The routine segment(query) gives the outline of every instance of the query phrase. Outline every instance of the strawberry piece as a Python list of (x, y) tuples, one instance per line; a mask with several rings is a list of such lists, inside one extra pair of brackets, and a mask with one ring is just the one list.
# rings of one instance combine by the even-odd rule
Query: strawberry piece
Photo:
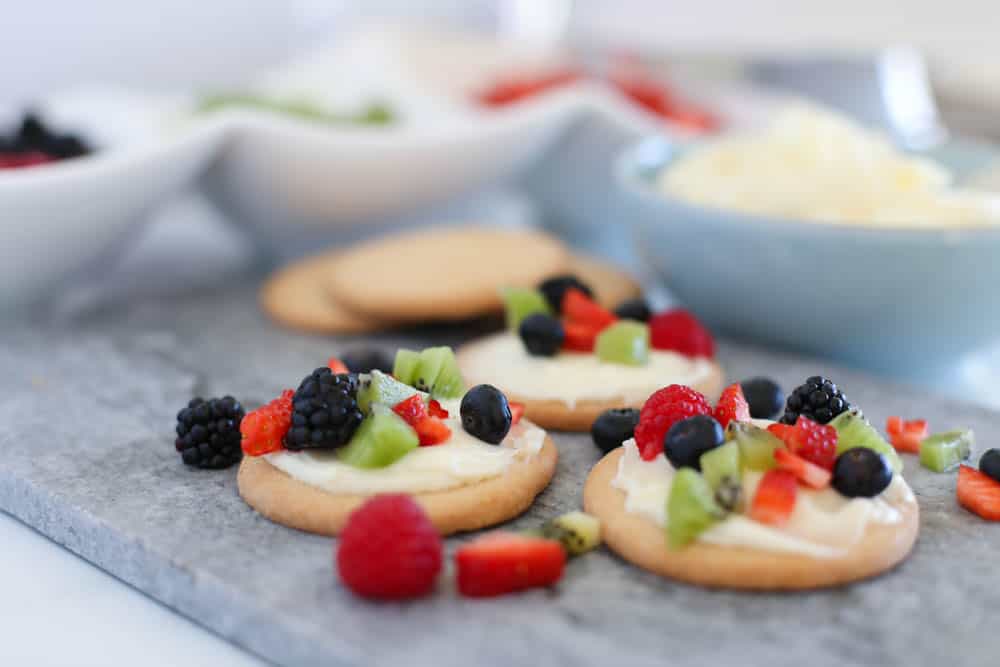
[(505, 106), (552, 89), (573, 83), (581, 78), (581, 74), (576, 70), (568, 68), (539, 76), (521, 77), (500, 81), (478, 96), (479, 102), (487, 106), (496, 107)]
[(336, 565), (341, 579), (349, 589), (359, 596), (388, 600), (399, 600), (423, 596), (431, 592), (443, 563), (443, 547), (441, 537), (420, 506), (409, 496), (402, 494), (378, 495), (369, 500), (351, 514), (341, 534), (336, 554)]
[(965, 465), (961, 465), (958, 472), (957, 493), (957, 498), (960, 505), (984, 519), (992, 521), (1000, 521), (1000, 482), (980, 471)]
[(509, 402), (509, 407), (511, 412), (512, 418), (512, 425), (516, 425), (522, 417), (525, 411), (525, 406), (523, 403), (513, 402)]
[(774, 423), (768, 425), (767, 430), (774, 435), (783, 441), (785, 441), (788, 434), (795, 427), (782, 423)]
[(430, 446), (440, 444), (449, 439), (451, 435), (451, 429), (440, 418), (430, 415), (420, 395), (415, 394), (393, 406), (393, 411), (405, 420), (417, 432), (420, 446)]
[(612, 313), (598, 304), (590, 298), (581, 290), (570, 287), (564, 294), (561, 305), (561, 313), (569, 322), (587, 325), (598, 332), (617, 321), (617, 317)]
[(791, 473), (800, 482), (809, 487), (816, 489), (826, 488), (832, 480), (832, 472), (813, 463), (793, 453), (789, 449), (779, 448), (774, 450), (774, 457), (779, 469)]
[(56, 161), (56, 158), (39, 151), (28, 151), (26, 152), (0, 152), (0, 169), (9, 169), (36, 166), (50, 163)]
[(332, 357), (328, 359), (327, 365), (334, 374), (346, 374), (350, 373), (348, 367), (339, 359), (335, 357)]
[(281, 396), (245, 416), (240, 424), (241, 440), (241, 447), (244, 453), (249, 456), (259, 456), (284, 449), (283, 440), (291, 425), (292, 415), (292, 400), (294, 393), (290, 388), (282, 392)]
[(734, 383), (724, 390), (714, 410), (714, 416), (723, 428), (727, 427), (730, 421), (747, 422), (751, 420), (750, 410), (740, 383)]
[(654, 392), (647, 400), (640, 412), (640, 417), (633, 433), (642, 459), (647, 461), (655, 459), (663, 450), (665, 434), (675, 422), (697, 415), (712, 415), (712, 410), (704, 396), (690, 387), (675, 384)]
[(428, 406), (428, 412), (430, 416), (444, 419), (449, 417), (449, 412), (443, 408), (440, 402), (435, 399), (430, 399)]
[(797, 491), (796, 476), (784, 470), (774, 469), (765, 473), (759, 483), (750, 508), (749, 515), (753, 520), (770, 525), (782, 525), (787, 522), (795, 506)]
[(798, 456), (827, 470), (833, 470), (837, 454), (837, 432), (834, 427), (817, 423), (805, 417), (799, 416), (795, 424), (784, 429), (774, 429), (769, 426), (768, 430), (784, 441), (790, 451)]
[(567, 321), (563, 323), (564, 333), (562, 348), (568, 350), (578, 352), (593, 352), (597, 337), (600, 331), (590, 325), (571, 322)]
[(715, 350), (714, 340), (711, 334), (689, 311), (681, 309), (673, 309), (653, 316), (649, 321), (651, 346), (655, 349), (674, 351), (689, 357), (700, 357), (713, 358)]
[(558, 541), (512, 533), (499, 532), (482, 537), (461, 547), (455, 554), (458, 590), (461, 594), (471, 597), (490, 597), (531, 588), (548, 586), (557, 582), (562, 576), (566, 560), (566, 551)]
[(887, 419), (886, 430), (890, 442), (898, 452), (919, 453), (921, 443), (929, 434), (928, 424), (926, 420), (903, 420), (897, 416), (892, 416)]

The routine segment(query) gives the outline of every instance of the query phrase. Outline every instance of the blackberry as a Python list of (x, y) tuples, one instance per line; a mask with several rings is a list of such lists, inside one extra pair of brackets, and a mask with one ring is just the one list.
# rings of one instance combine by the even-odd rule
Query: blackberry
[(529, 354), (535, 356), (553, 356), (557, 354), (563, 342), (565, 335), (564, 328), (558, 319), (542, 313), (535, 313), (525, 318), (521, 323), (518, 330), (523, 343)]
[(629, 319), (644, 322), (648, 322), (652, 315), (650, 308), (644, 298), (633, 298), (625, 301), (619, 304), (614, 310), (614, 314), (621, 319)]
[(292, 399), (293, 410), (291, 427), (285, 437), (285, 448), (294, 451), (309, 449), (331, 449), (347, 444), (362, 421), (364, 416), (357, 403), (358, 378), (354, 374), (334, 374), (327, 366), (316, 369), (302, 380)]
[(231, 396), (206, 400), (199, 397), (194, 398), (177, 415), (176, 439), (175, 446), (185, 464), (199, 468), (212, 469), (224, 469), (236, 463), (242, 458), (240, 424), (244, 416), (244, 410), (240, 403)]
[(809, 378), (789, 395), (786, 402), (785, 411), (781, 421), (786, 424), (794, 424), (800, 415), (821, 424), (826, 424), (838, 415), (850, 409), (851, 405), (847, 398), (832, 381), (821, 376), (814, 376)]
[(594, 295), (591, 288), (574, 275), (568, 274), (548, 278), (540, 284), (538, 288), (543, 295), (555, 314), (561, 313), (561, 306), (563, 298), (567, 290), (571, 288), (577, 289), (585, 293), (589, 298), (593, 299)]

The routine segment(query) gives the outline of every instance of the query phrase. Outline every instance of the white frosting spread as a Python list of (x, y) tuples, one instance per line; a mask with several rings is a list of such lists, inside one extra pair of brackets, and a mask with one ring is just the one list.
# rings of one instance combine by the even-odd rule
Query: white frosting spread
[(463, 429), (459, 413), (459, 401), (443, 402), (450, 415), (445, 420), (452, 432), (450, 439), (439, 445), (418, 447), (387, 467), (374, 469), (358, 468), (339, 461), (335, 452), (295, 452), (283, 451), (265, 455), (269, 463), (296, 479), (334, 494), (367, 494), (396, 492), (415, 493), (446, 490), (500, 476), (516, 459), (530, 459), (540, 451), (546, 436), (545, 431), (524, 419), (514, 426), (500, 445), (493, 445), (475, 438)]
[(527, 353), (520, 338), (514, 333), (507, 332), (487, 338), (462, 351), (460, 358), (463, 374), (468, 378), (481, 378), (522, 399), (560, 400), (572, 409), (579, 400), (600, 400), (622, 397), (628, 404), (640, 404), (656, 390), (673, 383), (695, 385), (713, 373), (713, 362), (704, 358), (690, 358), (670, 351), (650, 350), (648, 362), (640, 367), (602, 361), (595, 354), (562, 352), (553, 357), (532, 356)]
[(949, 227), (1000, 223), (1000, 199), (987, 192), (952, 187), (953, 175), (935, 162), (899, 151), (884, 137), (856, 124), (844, 116), (805, 104), (784, 110), (764, 132), (719, 138), (685, 155), (660, 175), (661, 190), (690, 203), (750, 214), (807, 221), (884, 226)]
[[(795, 508), (787, 523), (779, 527), (762, 524), (742, 515), (734, 513), (701, 534), (697, 540), (713, 544), (802, 554), (815, 557), (835, 557), (841, 555), (861, 539), (868, 523), (891, 524), (902, 521), (902, 515), (894, 505), (913, 500), (912, 492), (901, 475), (895, 474), (889, 486), (880, 495), (873, 498), (846, 498), (831, 488), (812, 490), (799, 486)], [(641, 458), (634, 438), (624, 442), (623, 451), (612, 486), (625, 492), (625, 511), (643, 515), (663, 528), (667, 523), (666, 506), (675, 470), (662, 453), (649, 462)], [(745, 503), (752, 499), (763, 473), (743, 469), (742, 496)]]

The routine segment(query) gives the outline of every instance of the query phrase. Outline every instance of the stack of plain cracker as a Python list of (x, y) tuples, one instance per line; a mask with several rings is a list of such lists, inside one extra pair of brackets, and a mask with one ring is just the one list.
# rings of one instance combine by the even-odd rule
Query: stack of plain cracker
[(298, 261), (274, 273), (260, 289), (261, 308), (276, 322), (296, 330), (326, 334), (357, 334), (429, 322), (459, 321), (500, 312), (503, 306), (498, 290), (502, 287), (534, 287), (547, 278), (571, 273), (593, 288), (596, 300), (609, 309), (642, 293), (638, 283), (630, 275), (607, 263), (572, 253), (562, 242), (540, 231), (465, 227), (427, 228), (386, 236)]

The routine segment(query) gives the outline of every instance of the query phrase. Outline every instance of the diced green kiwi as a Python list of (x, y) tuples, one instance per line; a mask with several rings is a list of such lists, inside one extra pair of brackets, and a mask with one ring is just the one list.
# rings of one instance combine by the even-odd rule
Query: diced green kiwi
[(343, 462), (359, 468), (380, 468), (388, 466), (419, 446), (419, 439), (416, 431), (400, 417), (384, 406), (375, 405), (371, 414), (365, 418), (352, 437), (349, 443), (338, 451), (338, 458)]
[(436, 379), (429, 392), (436, 398), (442, 399), (459, 398), (465, 393), (465, 383), (453, 352), (449, 347), (442, 348), (445, 353)]
[(932, 435), (924, 439), (920, 445), (920, 461), (923, 466), (935, 472), (946, 472), (955, 468), (963, 461), (968, 459), (971, 455), (971, 450), (975, 442), (973, 430), (965, 430), (956, 430)]
[(505, 306), (506, 325), (509, 330), (516, 332), (522, 320), (531, 314), (540, 313), (552, 315), (552, 310), (544, 296), (539, 290), (530, 288), (510, 288), (501, 288), (500, 293)]
[(710, 450), (701, 455), (700, 462), (702, 474), (712, 490), (717, 503), (729, 511), (733, 510), (738, 506), (741, 493), (741, 456), (739, 444), (733, 440), (723, 445)]
[(399, 382), (413, 386), (414, 374), (420, 359), (420, 353), (414, 350), (399, 348), (396, 353), (392, 374)]
[(776, 436), (768, 431), (750, 423), (734, 421), (730, 422), (727, 432), (727, 439), (735, 441), (739, 447), (742, 465), (752, 470), (759, 471), (766, 471), (775, 467), (774, 451), (784, 446), (783, 442)]
[(422, 393), (414, 388), (374, 368), (371, 373), (359, 375), (359, 387), (357, 397), (359, 407), (363, 412), (368, 412), (372, 406), (376, 404), (391, 407), (415, 394)]
[(540, 536), (559, 541), (563, 546), (569, 556), (577, 556), (597, 548), (601, 544), (600, 521), (595, 517), (580, 511), (574, 511), (559, 516), (549, 520), (542, 525), (539, 532)]
[(882, 454), (886, 457), (895, 473), (902, 472), (902, 461), (893, 447), (883, 439), (881, 435), (855, 408), (838, 415), (828, 424), (836, 429), (838, 435), (837, 442), (837, 455), (855, 447), (866, 447)]
[(595, 352), (601, 360), (628, 365), (643, 365), (647, 363), (649, 352), (649, 328), (645, 323), (628, 320), (621, 320), (604, 329), (597, 337), (595, 345)]
[(692, 468), (684, 467), (675, 472), (667, 502), (667, 537), (670, 548), (675, 549), (681, 548), (692, 542), (703, 532), (725, 517), (725, 510), (716, 503), (713, 491), (703, 476)]

